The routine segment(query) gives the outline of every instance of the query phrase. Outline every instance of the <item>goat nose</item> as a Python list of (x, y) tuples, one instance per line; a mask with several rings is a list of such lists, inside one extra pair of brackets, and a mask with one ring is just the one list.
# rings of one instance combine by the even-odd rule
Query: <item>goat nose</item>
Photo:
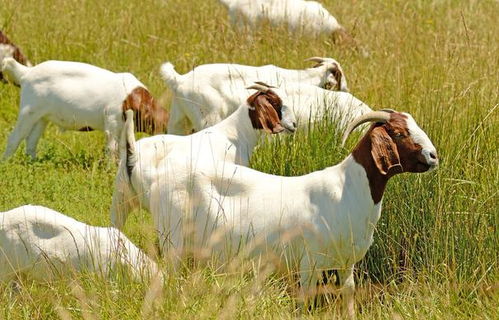
[(437, 156), (435, 152), (430, 152), (429, 155), (432, 160), (437, 160)]
[(297, 126), (296, 122), (294, 122), (292, 123), (294, 128), (298, 127)]

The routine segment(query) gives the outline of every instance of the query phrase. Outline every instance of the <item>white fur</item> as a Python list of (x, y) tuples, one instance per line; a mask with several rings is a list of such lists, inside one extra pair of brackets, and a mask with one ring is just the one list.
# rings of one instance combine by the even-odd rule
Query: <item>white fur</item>
[(326, 90), (313, 85), (290, 83), (281, 88), (287, 101), (292, 108), (297, 122), (297, 127), (301, 129), (307, 128), (308, 126), (317, 122), (328, 120), (336, 124), (335, 129), (339, 132), (343, 132), (346, 127), (352, 120), (365, 113), (373, 111), (369, 106), (348, 92)]
[(158, 266), (118, 230), (110, 227), (96, 227), (85, 224), (46, 207), (27, 205), (0, 213), (0, 281), (7, 281), (23, 273), (36, 280), (46, 280), (57, 274), (65, 274), (69, 269), (94, 271), (108, 277), (110, 271), (118, 264), (130, 267), (133, 277), (137, 280), (143, 280), (142, 276), (152, 276), (158, 273)]
[(5, 58), (14, 56), (13, 55), (15, 50), (15, 47), (9, 44), (0, 43), (0, 66)]
[[(353, 270), (354, 264), (364, 257), (373, 240), (373, 233), (381, 212), (381, 202), (374, 203), (365, 169), (350, 154), (345, 160), (334, 166), (302, 176), (292, 177), (275, 176), (230, 163), (218, 162), (216, 166), (199, 166), (194, 169), (181, 161), (177, 163), (170, 162), (168, 168), (162, 168), (149, 177), (149, 189), (143, 193), (147, 199), (163, 246), (173, 248), (179, 256), (186, 246), (214, 251), (224, 258), (240, 251), (259, 255), (270, 251), (293, 269), (299, 270), (303, 294), (314, 289), (322, 270), (338, 269), (345, 308), (349, 315), (353, 315), (354, 305), (353, 297), (354, 287)], [(132, 169), (131, 189), (140, 189), (140, 166)], [(417, 138), (429, 152), (436, 152), (430, 140), (419, 133)], [(414, 133), (417, 125), (411, 117), (406, 120)], [(131, 152), (133, 157), (140, 157), (140, 149)], [(128, 140), (127, 144), (134, 145), (134, 140)], [(439, 161), (434, 161), (427, 164), (436, 165)]]
[(263, 21), (269, 21), (272, 26), (287, 25), (290, 32), (299, 33), (314, 36), (321, 34), (330, 34), (343, 28), (333, 16), (319, 3), (315, 1), (291, 0), (220, 0), (220, 2), (226, 6), (229, 12), (229, 20), (241, 29), (247, 24), (254, 30), (258, 28)]
[[(308, 84), (320, 87), (335, 87), (339, 84), (340, 90), (348, 91), (345, 75), (339, 63), (331, 58), (323, 58), (324, 62), (315, 67), (302, 70), (293, 70), (281, 68), (273, 65), (259, 66), (260, 67), (232, 64), (209, 64), (198, 66), (188, 73), (183, 75), (178, 74), (171, 63), (164, 63), (161, 68), (161, 73), (167, 85), (174, 93), (170, 111), (170, 118), (168, 124), (168, 133), (175, 134), (185, 134), (186, 123), (190, 124), (195, 131), (214, 125), (224, 119), (246, 100), (249, 92), (246, 87), (256, 81), (260, 81), (275, 87), (285, 88), (287, 84), (294, 83)], [(333, 67), (341, 73), (341, 80), (335, 78), (332, 72)]]
[(408, 117), (407, 124), (409, 133), (416, 144), (422, 145), (422, 153), (427, 163), (434, 164), (438, 163), (436, 150), (427, 135), (416, 123), (412, 116), (407, 113), (403, 113)]
[[(245, 102), (238, 109), (222, 122), (188, 136), (166, 135), (158, 135), (141, 139), (136, 143), (130, 143), (137, 152), (133, 162), (135, 169), (131, 178), (127, 175), (126, 168), (130, 161), (126, 162), (126, 155), (122, 154), (120, 165), (116, 179), (111, 212), (111, 221), (114, 226), (122, 228), (130, 211), (139, 204), (149, 210), (150, 196), (149, 191), (154, 183), (158, 172), (171, 176), (176, 175), (176, 166), (171, 167), (171, 163), (182, 166), (182, 170), (195, 170), (200, 166), (214, 166), (219, 162), (228, 162), (247, 166), (254, 148), (261, 135), (261, 130), (254, 129), (248, 114), (249, 106)], [(281, 125), (289, 132), (295, 132), (295, 119), (292, 111), (283, 100)], [(133, 123), (127, 121), (123, 138), (134, 141), (133, 130)], [(126, 144), (122, 141), (121, 148), (126, 149)], [(134, 181), (133, 188), (130, 183), (130, 179)], [(273, 91), (279, 93), (278, 88)]]
[(3, 62), (2, 71), (8, 75), (21, 85), (21, 99), (18, 118), (16, 125), (8, 139), (7, 145), (3, 158), (9, 158), (15, 152), (22, 140), (26, 139), (26, 153), (32, 157), (36, 157), (37, 144), (47, 124), (51, 122), (64, 129), (77, 130), (87, 126), (105, 132), (107, 137), (107, 148), (113, 155), (117, 155), (117, 143), (124, 122), (122, 118), (122, 102), (136, 87), (146, 87), (130, 73), (116, 73), (85, 63), (61, 61), (47, 61), (30, 68), (20, 64), (12, 58), (6, 58)]

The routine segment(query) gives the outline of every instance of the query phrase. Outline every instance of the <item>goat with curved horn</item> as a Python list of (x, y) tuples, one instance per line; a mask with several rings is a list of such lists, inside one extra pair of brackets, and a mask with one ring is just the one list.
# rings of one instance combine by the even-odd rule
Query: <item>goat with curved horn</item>
[(358, 117), (350, 123), (345, 132), (342, 141), (342, 146), (344, 145), (348, 137), (354, 129), (358, 127), (360, 125), (366, 122), (387, 122), (390, 118), (390, 113), (394, 111), (390, 111), (386, 110), (381, 110), (383, 111), (373, 111)]
[[(190, 248), (200, 248), (229, 262), (232, 257), (227, 248), (244, 248), (248, 258), (259, 259), (268, 254), (278, 257), (275, 261), (276, 266), (282, 264), (284, 271), (296, 274), (300, 284), (299, 297), (306, 309), (314, 301), (317, 294), (324, 293), (324, 287), (319, 285), (323, 277), (323, 270), (337, 269), (334, 291), (339, 293), (342, 301), (343, 318), (353, 319), (355, 315), (355, 286), (354, 267), (366, 254), (373, 242), (377, 223), (381, 216), (383, 196), (389, 179), (400, 172), (422, 173), (437, 168), (439, 161), (436, 150), (428, 136), (408, 113), (376, 111), (354, 121), (354, 126), (367, 121), (387, 121), (368, 131), (349, 155), (336, 165), (304, 175), (287, 177), (264, 173), (248, 168), (221, 161), (215, 167), (199, 166), (193, 171), (188, 167), (186, 173), (176, 171), (175, 185), (168, 179), (154, 179), (161, 205), (157, 205), (154, 221), (161, 227), (160, 238), (178, 258), (184, 258)], [(194, 189), (202, 191), (196, 194), (196, 201), (192, 201), (190, 190)], [(214, 237), (224, 245), (212, 246)], [(295, 235), (284, 239), (276, 234), (290, 234)], [(190, 243), (187, 251), (183, 243)], [(222, 211), (225, 219), (219, 219)], [(170, 194), (179, 194), (173, 199)], [(191, 211), (196, 213), (194, 221)]]

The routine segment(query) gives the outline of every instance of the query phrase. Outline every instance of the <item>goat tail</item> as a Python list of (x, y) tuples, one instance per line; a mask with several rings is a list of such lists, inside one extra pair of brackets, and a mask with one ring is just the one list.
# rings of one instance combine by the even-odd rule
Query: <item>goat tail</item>
[(176, 71), (173, 64), (169, 62), (165, 62), (167, 63), (162, 64), (160, 68), (160, 72), (167, 85), (170, 89), (175, 91), (177, 88), (179, 84), (181, 75), (178, 73)]
[(132, 172), (137, 162), (136, 149), (135, 147), (136, 143), (134, 132), (134, 121), (133, 119), (134, 115), (132, 110), (127, 110), (125, 113), (125, 123), (120, 141), (120, 158), (121, 162), (125, 165), (128, 177), (131, 177)]
[(9, 77), (15, 84), (20, 85), (22, 84), (22, 81), (25, 74), (29, 71), (30, 67), (28, 67), (16, 61), (14, 58), (10, 57), (5, 57), (2, 62), (1, 65), (1, 71)]

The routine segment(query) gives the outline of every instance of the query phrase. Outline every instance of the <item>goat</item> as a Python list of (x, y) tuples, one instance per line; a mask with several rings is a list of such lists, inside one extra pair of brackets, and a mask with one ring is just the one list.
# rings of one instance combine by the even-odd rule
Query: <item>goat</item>
[(285, 97), (292, 109), (295, 116), (298, 128), (303, 129), (315, 124), (320, 121), (329, 120), (335, 124), (336, 131), (343, 131), (351, 121), (361, 115), (373, 111), (369, 106), (348, 92), (326, 90), (315, 86), (304, 84), (289, 84), (281, 89), (284, 93)]
[[(121, 160), (116, 179), (111, 212), (111, 221), (114, 226), (121, 229), (124, 225), (129, 212), (140, 203), (148, 210), (152, 195), (148, 192), (153, 186), (155, 176), (160, 172), (170, 175), (175, 175), (175, 167), (172, 163), (185, 167), (195, 168), (199, 166), (215, 166), (218, 161), (234, 163), (247, 166), (253, 150), (259, 139), (261, 130), (272, 135), (285, 131), (293, 133), (296, 129), (295, 120), (293, 114), (275, 91), (262, 85), (256, 84), (248, 88), (257, 90), (235, 112), (218, 124), (188, 136), (160, 135), (144, 138), (134, 144), (136, 149), (140, 151), (134, 161), (134, 169), (133, 174), (128, 170), (130, 163), (125, 163), (126, 154), (121, 152)], [(133, 135), (133, 123), (127, 120), (123, 134)], [(126, 150), (126, 137), (122, 136), (121, 150)], [(127, 111), (129, 118), (131, 111)], [(127, 140), (133, 140), (132, 136)]]
[(337, 19), (333, 16), (319, 3), (315, 1), (293, 0), (219, 0), (227, 9), (229, 13), (229, 19), (232, 24), (236, 25), (239, 29), (243, 29), (246, 23), (252, 29), (256, 30), (259, 25), (264, 21), (268, 21), (272, 26), (286, 25), (290, 33), (297, 33), (314, 37), (323, 34), (331, 35), (334, 42), (342, 42), (350, 44), (354, 43), (353, 39), (348, 33), (344, 27), (338, 23)]
[(164, 109), (160, 108), (145, 86), (130, 73), (116, 73), (85, 63), (61, 61), (47, 61), (32, 67), (26, 67), (11, 58), (6, 58), (3, 62), (2, 71), (15, 79), (21, 86), (21, 99), (18, 118), (16, 125), (8, 139), (7, 146), (3, 158), (8, 158), (15, 152), (22, 140), (26, 138), (26, 153), (36, 159), (36, 150), (38, 142), (48, 122), (52, 122), (64, 129), (84, 131), (99, 130), (104, 131), (107, 137), (107, 148), (113, 156), (117, 156), (117, 144), (124, 121), (123, 112), (129, 109), (135, 110), (138, 131), (150, 134), (165, 133), (168, 115)]
[[(31, 62), (24, 56), (18, 47), (13, 43), (10, 40), (4, 33), (0, 31), (0, 67), (4, 59), (8, 57), (13, 57), (17, 61), (22, 64), (28, 66), (32, 66)], [(6, 81), (3, 76), (3, 74), (0, 69), (0, 81), (4, 82)], [(14, 80), (14, 84), (19, 85), (19, 83)]]
[[(188, 168), (177, 166), (173, 175), (158, 171), (150, 192), (157, 195), (150, 207), (163, 246), (169, 245), (179, 257), (188, 244), (198, 249), (214, 251), (223, 256), (225, 251), (236, 252), (241, 248), (242, 252), (257, 255), (271, 250), (300, 273), (300, 295), (306, 299), (317, 292), (316, 285), (322, 270), (338, 269), (340, 292), (343, 296), (343, 309), (349, 316), (354, 317), (354, 264), (363, 258), (372, 243), (375, 225), (380, 217), (383, 193), (388, 180), (395, 175), (404, 172), (425, 172), (438, 166), (437, 151), (426, 134), (409, 114), (390, 111), (373, 112), (360, 116), (349, 125), (344, 136), (344, 142), (354, 128), (365, 122), (374, 122), (351, 153), (340, 164), (302, 176), (286, 177), (267, 174), (245, 167), (227, 163), (218, 163), (217, 167), (202, 166), (193, 171)], [(128, 147), (125, 162), (131, 174), (131, 182), (135, 184), (136, 160), (140, 155), (132, 135), (128, 135), (126, 143)]]
[(86, 270), (96, 272), (106, 276), (118, 265), (129, 266), (134, 279), (140, 281), (145, 276), (161, 275), (155, 262), (148, 257), (117, 229), (110, 227), (96, 227), (85, 224), (51, 209), (40, 206), (25, 205), (6, 212), (0, 212), (0, 281), (8, 281), (23, 273), (35, 280), (42, 280), (65, 273), (70, 269), (81, 271)]
[(242, 104), (248, 95), (246, 86), (256, 81), (262, 81), (272, 86), (283, 87), (289, 83), (302, 83), (348, 92), (346, 77), (341, 66), (336, 60), (329, 58), (312, 57), (307, 60), (317, 63), (314, 67), (303, 70), (292, 70), (270, 65), (256, 67), (236, 64), (208, 64), (198, 66), (188, 73), (183, 75), (178, 74), (171, 63), (164, 63), (161, 67), (161, 73), (167, 85), (174, 93), (170, 111), (170, 118), (168, 124), (168, 132), (172, 134), (183, 134), (186, 127), (186, 122), (190, 122), (195, 132), (213, 125), (221, 121), (234, 111), (238, 106)]

